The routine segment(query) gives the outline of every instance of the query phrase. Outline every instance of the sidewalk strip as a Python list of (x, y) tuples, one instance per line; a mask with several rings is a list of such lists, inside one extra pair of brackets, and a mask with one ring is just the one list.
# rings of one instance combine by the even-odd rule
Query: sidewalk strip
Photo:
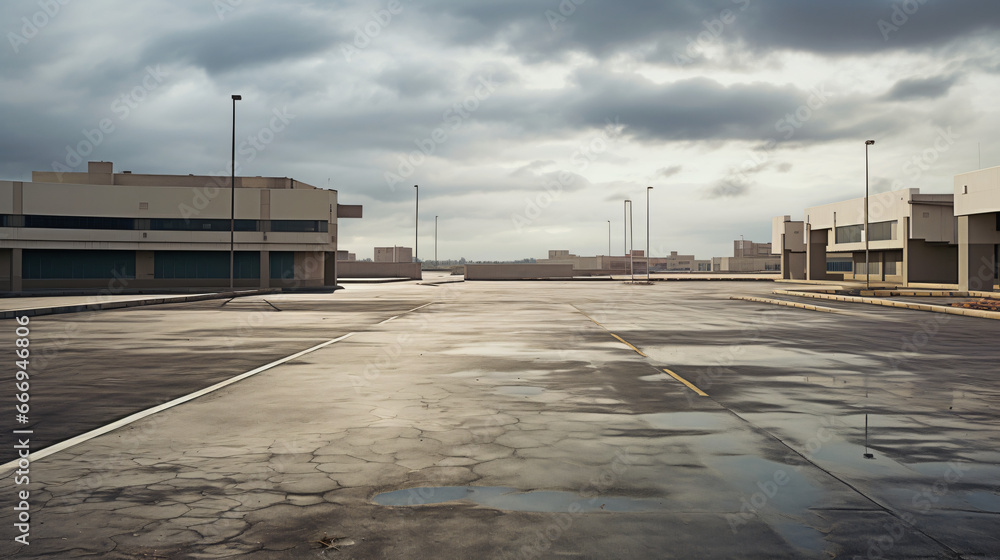
[(688, 381), (672, 371), (668, 369), (664, 368), (663, 371), (685, 385), (693, 391), (700, 396), (705, 397), (710, 396), (704, 392)]
[[(138, 412), (112, 423), (50, 446), (30, 454), (27, 459), (33, 462), (100, 436), (157, 413), (190, 401), (228, 386), (273, 368), (351, 337), (356, 333), (351, 332), (347, 334), (277, 360), (211, 386), (151, 408)], [(0, 474), (6, 473), (17, 468), (19, 459), (0, 465)]]

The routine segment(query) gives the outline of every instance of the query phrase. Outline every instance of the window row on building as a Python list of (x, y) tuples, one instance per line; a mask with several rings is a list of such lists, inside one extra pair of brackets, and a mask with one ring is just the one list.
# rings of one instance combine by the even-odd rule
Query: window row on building
[[(897, 220), (884, 222), (874, 223), (869, 224), (870, 232), (869, 241), (886, 241), (896, 239), (896, 230)], [(864, 242), (863, 236), (864, 224), (857, 225), (841, 226), (836, 227), (835, 244), (856, 243)]]
[[(231, 224), (229, 219), (134, 218), (79, 216), (24, 215), (0, 214), (0, 227), (50, 228), (57, 229), (174, 231), (230, 231)], [(235, 231), (248, 232), (288, 232), (293, 233), (328, 232), (329, 226), (328, 221), (306, 220), (259, 220), (237, 219), (232, 225)]]
[[(136, 279), (136, 252), (121, 250), (49, 250), (25, 249), (22, 253), (22, 278), (27, 279)], [(154, 279), (229, 279), (230, 269), (230, 254), (226, 251), (153, 251)], [(261, 253), (257, 251), (237, 251), (234, 255), (234, 279), (260, 279)], [(294, 253), (289, 251), (271, 251), (269, 255), (269, 275), (271, 279), (288, 279), (294, 277)]]

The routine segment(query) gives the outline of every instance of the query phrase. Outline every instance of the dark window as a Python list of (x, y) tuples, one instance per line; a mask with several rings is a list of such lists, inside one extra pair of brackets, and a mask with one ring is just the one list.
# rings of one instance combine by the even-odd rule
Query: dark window
[(887, 221), (889, 222), (870, 223), (870, 234), (869, 241), (879, 241), (896, 239), (894, 235), (897, 222), (895, 221)]
[(849, 243), (857, 243), (862, 241), (863, 225), (853, 225), (849, 226), (841, 226), (836, 228), (836, 244)]
[(98, 217), (86, 216), (57, 216), (35, 215), (24, 215), (24, 227), (33, 228), (78, 229), (121, 230), (135, 230), (135, 219), (131, 218)]
[(324, 221), (298, 220), (270, 220), (270, 231), (277, 232), (328, 232), (328, 222)]
[[(150, 219), (149, 227), (152, 230), (169, 231), (230, 231), (230, 220), (226, 219)], [(258, 231), (258, 220), (235, 220), (234, 227), (235, 231)]]
[(829, 260), (827, 263), (827, 272), (851, 272), (853, 268), (853, 262), (850, 260)]
[(131, 251), (75, 250), (43, 250), (25, 249), (22, 254), (22, 277), (26, 279), (110, 279), (117, 278), (134, 279), (136, 263), (135, 252)]
[[(154, 256), (154, 278), (161, 279), (220, 279), (229, 278), (230, 268), (230, 254), (225, 251), (155, 251)], [(251, 252), (235, 252), (234, 259), (234, 277), (238, 279), (255, 279), (260, 277), (260, 253), (255, 251)]]
[(275, 279), (281, 279), (290, 280), (294, 278), (294, 252), (278, 251), (269, 253), (270, 271), (270, 278)]

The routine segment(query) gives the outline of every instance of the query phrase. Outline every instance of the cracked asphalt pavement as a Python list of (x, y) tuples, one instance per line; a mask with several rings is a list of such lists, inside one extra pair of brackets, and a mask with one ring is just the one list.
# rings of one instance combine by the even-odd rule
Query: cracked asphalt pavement
[[(284, 294), (236, 300), (226, 306), (214, 301), (36, 318), (32, 320), (31, 443), (35, 451), (341, 336), (348, 337), (215, 391), (31, 462), (29, 486), (19, 485), (10, 469), (0, 475), (0, 557), (21, 558), (757, 558), (999, 558), (1000, 472), (996, 321), (866, 306), (847, 316), (730, 300), (730, 295), (769, 296), (772, 282), (669, 282), (648, 286), (609, 282), (469, 282), (437, 285), (355, 285), (331, 295)], [(30, 545), (17, 543), (16, 491), (30, 489)], [(11, 419), (4, 426), (0, 460), (16, 460)], [(0, 340), (13, 350), (15, 322), (7, 321)], [(0, 404), (13, 417), (13, 398), (3, 394)], [(3, 386), (14, 386), (9, 369)]]

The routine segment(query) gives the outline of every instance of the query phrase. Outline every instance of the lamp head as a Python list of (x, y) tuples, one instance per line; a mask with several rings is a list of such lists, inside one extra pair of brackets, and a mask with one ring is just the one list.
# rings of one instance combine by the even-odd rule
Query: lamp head
[(236, 101), (241, 100), (242, 100), (242, 96), (240, 95), (232, 95), (232, 100)]
[(873, 140), (866, 140), (865, 143), (867, 145), (874, 145), (875, 143), (875, 141)]

